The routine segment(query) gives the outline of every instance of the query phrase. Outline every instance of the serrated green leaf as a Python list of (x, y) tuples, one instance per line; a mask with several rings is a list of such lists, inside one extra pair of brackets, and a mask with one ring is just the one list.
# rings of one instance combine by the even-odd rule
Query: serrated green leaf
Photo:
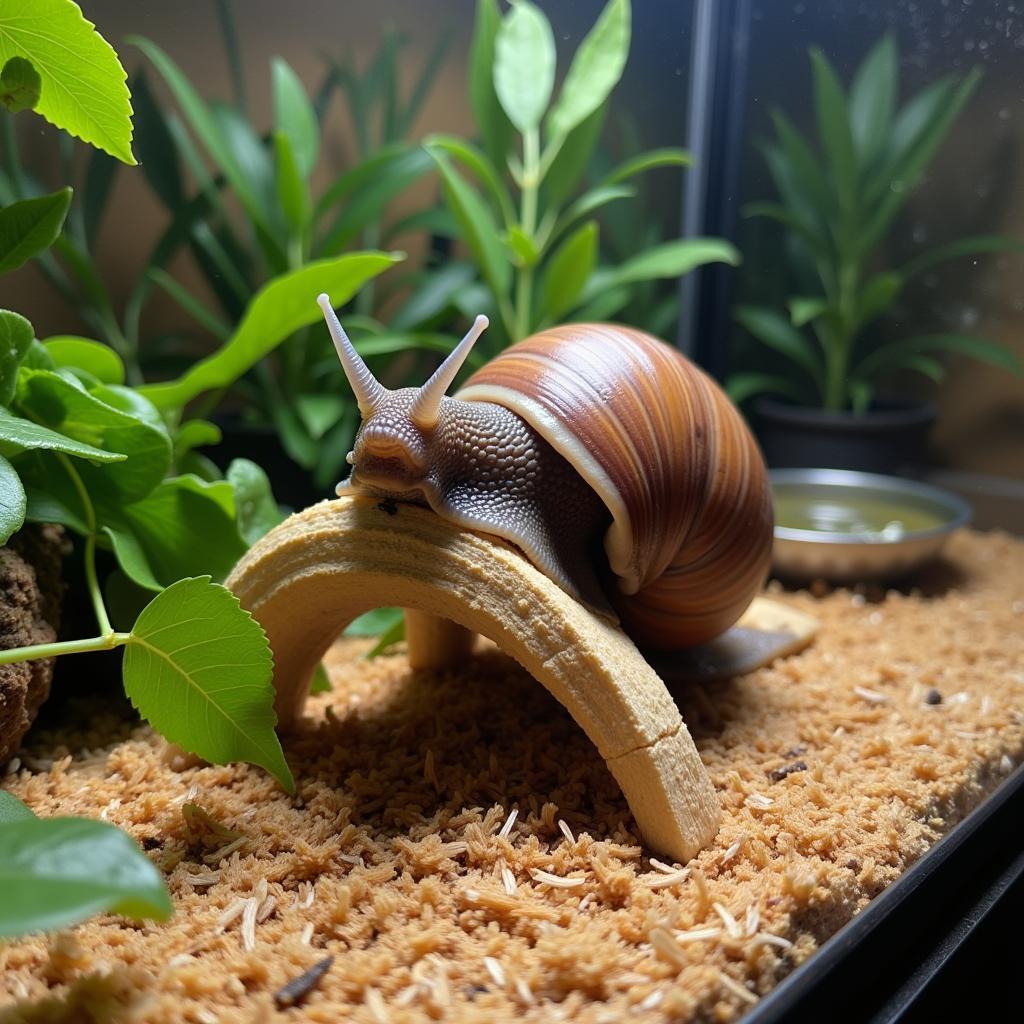
[(494, 79), (495, 92), (504, 111), (514, 126), (524, 133), (537, 127), (547, 107), (553, 89), (556, 59), (554, 42), (549, 22), (542, 12), (528, 0), (517, 0), (503, 19), (495, 40)]
[(561, 245), (553, 254), (544, 271), (540, 294), (540, 306), (542, 317), (554, 323), (575, 307), (592, 272), (597, 260), (598, 230), (596, 221), (589, 221), (567, 237)]
[(274, 118), (275, 131), (287, 135), (298, 168), (305, 179), (311, 174), (317, 162), (319, 146), (319, 129), (315, 114), (302, 84), (290, 66), (281, 57), (274, 57), (271, 63)]
[(176, 381), (143, 386), (138, 390), (161, 409), (179, 407), (204, 391), (229, 385), (293, 332), (318, 320), (322, 315), (314, 297), (326, 291), (335, 307), (345, 304), (366, 281), (378, 275), (402, 258), (401, 254), (365, 252), (316, 261), (272, 280), (254, 296), (237, 328), (228, 341), (212, 355), (200, 361)]
[(6, 544), (9, 539), (24, 524), (27, 506), (25, 491), (17, 471), (6, 458), (0, 457), (0, 545)]
[(5, 406), (10, 404), (15, 394), (18, 370), (34, 339), (34, 333), (31, 323), (21, 315), (8, 310), (0, 310), (0, 405)]
[(16, 202), (0, 210), (0, 273), (7, 273), (23, 265), (26, 261), (48, 249), (60, 234), (71, 201), (72, 191), (69, 187), (53, 193)]
[(11, 114), (35, 108), (39, 100), (41, 92), (41, 78), (30, 61), (22, 57), (10, 57), (0, 71), (0, 104)]
[(104, 822), (75, 818), (28, 819), (7, 823), (0, 828), (0, 889), (5, 893), (0, 905), (0, 938), (67, 927), (97, 913), (110, 912), (136, 919), (167, 920), (173, 909), (161, 874), (127, 834)]
[[(167, 473), (171, 462), (171, 442), (164, 426), (140, 418), (133, 393), (131, 398), (109, 386), (102, 386), (89, 393), (53, 371), (22, 369), (17, 399), (20, 408), (38, 422), (67, 437), (107, 452), (127, 456), (124, 460), (106, 460), (114, 464), (101, 468), (83, 466), (81, 470), (89, 488), (96, 482), (101, 489), (112, 488), (120, 500), (131, 501), (148, 494)], [(37, 444), (30, 447), (57, 447), (51, 444)], [(84, 457), (96, 458), (90, 453)]]
[(42, 85), (35, 111), (55, 126), (101, 149), (125, 163), (136, 164), (131, 149), (132, 128), (130, 99), (126, 83), (127, 76), (114, 50), (85, 18), (77, 4), (64, 0), (4, 0), (0, 13), (0, 63), (16, 56), (28, 58), (39, 73)]
[(255, 463), (246, 459), (234, 459), (228, 467), (226, 478), (234, 489), (237, 522), (239, 533), (246, 543), (250, 546), (285, 519), (273, 496), (271, 484), (265, 472)]
[(631, 28), (631, 13), (629, 0), (609, 0), (594, 26), (581, 43), (573, 59), (558, 98), (548, 116), (548, 131), (551, 136), (566, 135), (603, 104), (621, 77), (629, 52)]
[(494, 167), (504, 167), (512, 145), (514, 130), (498, 99), (494, 86), (495, 41), (501, 24), (501, 16), (495, 0), (477, 0), (474, 34), (469, 57), (469, 96), (477, 125), (482, 137), (483, 147)]
[(126, 645), (123, 667), (125, 689), (131, 701), (161, 734), (185, 749), (217, 764), (242, 760), (265, 767), (289, 792), (294, 792), (294, 782), (274, 730), (272, 655), (264, 632), (228, 589), (211, 583), (208, 576), (181, 580), (156, 596), (140, 615)]
[(102, 501), (96, 508), (101, 527), (110, 539), (121, 567), (132, 580), (141, 586), (157, 590), (186, 575), (207, 573), (219, 580), (228, 574), (248, 546), (238, 532), (234, 490), (228, 481), (207, 482), (189, 473), (164, 480), (142, 499), (116, 508)]
[(89, 339), (71, 335), (61, 335), (48, 338), (42, 343), (54, 361), (55, 366), (84, 370), (100, 381), (106, 384), (123, 384), (125, 377), (124, 365), (118, 354), (108, 346)]
[(0, 441), (8, 455), (16, 452), (36, 449), (58, 451), (81, 458), (105, 463), (122, 462), (127, 458), (125, 454), (103, 449), (77, 440), (69, 436), (0, 409)]
[(8, 792), (0, 790), (0, 825), (26, 820), (33, 820), (37, 817), (28, 806)]

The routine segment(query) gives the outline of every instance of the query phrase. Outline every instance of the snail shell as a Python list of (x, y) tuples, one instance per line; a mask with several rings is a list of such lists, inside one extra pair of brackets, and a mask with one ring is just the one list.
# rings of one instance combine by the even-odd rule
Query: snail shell
[[(388, 391), (376, 382), (343, 333), (324, 295), (319, 299), (364, 420), (349, 460), (354, 472), (341, 487), (422, 503), (460, 525), (493, 533), (518, 545), (541, 570), (600, 613), (617, 614), (628, 634), (641, 646), (668, 651), (698, 645), (726, 631), (740, 616), (765, 581), (770, 556), (773, 511), (763, 461), (748, 428), (718, 386), (677, 351), (645, 332), (609, 324), (571, 324), (540, 332), (503, 351), (473, 375), (452, 399), (444, 395), (487, 321), (482, 317), (423, 388)], [(606, 565), (594, 548), (602, 539)]]

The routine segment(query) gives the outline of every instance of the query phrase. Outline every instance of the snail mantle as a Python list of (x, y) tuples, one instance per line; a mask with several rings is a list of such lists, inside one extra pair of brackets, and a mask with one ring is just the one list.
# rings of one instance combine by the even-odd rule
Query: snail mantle
[[(374, 607), (397, 605), (407, 609), (409, 657), (414, 668), (441, 667), (467, 657), (475, 633), (488, 637), (536, 678), (565, 706), (599, 751), (622, 790), (646, 842), (657, 851), (685, 862), (713, 839), (719, 824), (718, 800), (697, 751), (666, 686), (622, 630), (583, 608), (505, 542), (455, 527), (427, 509), (405, 504), (380, 503), (369, 497), (347, 496), (317, 504), (290, 517), (253, 546), (225, 582), (265, 629), (275, 658), (275, 707), (280, 725), (286, 729), (302, 711), (312, 672), (330, 645), (354, 617)], [(811, 632), (785, 633), (776, 648), (801, 645)]]

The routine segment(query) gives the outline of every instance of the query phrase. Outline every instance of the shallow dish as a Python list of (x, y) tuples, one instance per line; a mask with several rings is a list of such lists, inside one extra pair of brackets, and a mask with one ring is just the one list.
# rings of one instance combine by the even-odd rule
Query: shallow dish
[(786, 578), (807, 579), (820, 578), (839, 583), (872, 582), (895, 579), (921, 567), (937, 555), (949, 534), (969, 521), (972, 508), (959, 496), (932, 486), (895, 477), (833, 469), (780, 469), (769, 472), (776, 514), (773, 551), (773, 571)]

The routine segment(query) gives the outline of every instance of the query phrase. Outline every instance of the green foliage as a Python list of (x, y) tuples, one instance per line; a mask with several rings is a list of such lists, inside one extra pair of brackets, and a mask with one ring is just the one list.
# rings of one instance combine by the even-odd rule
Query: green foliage
[(795, 367), (795, 374), (743, 373), (729, 381), (729, 393), (737, 402), (763, 391), (833, 410), (868, 408), (880, 380), (896, 370), (913, 370), (940, 381), (945, 369), (930, 354), (955, 351), (1017, 373), (1022, 368), (1010, 352), (988, 341), (938, 333), (878, 344), (866, 329), (890, 311), (913, 277), (942, 262), (983, 252), (1024, 251), (1022, 243), (1002, 237), (982, 236), (960, 239), (925, 251), (900, 268), (871, 273), (875, 250), (926, 170), (980, 80), (977, 68), (960, 78), (949, 75), (922, 90), (898, 110), (898, 54), (893, 36), (885, 35), (864, 57), (847, 95), (826, 56), (814, 48), (810, 54), (818, 148), (800, 134), (781, 111), (773, 112), (775, 139), (764, 146), (764, 156), (780, 201), (752, 203), (746, 212), (780, 222), (787, 236), (788, 269), (800, 291), (788, 300), (788, 314), (765, 307), (740, 307), (736, 319), (751, 336)]
[(125, 688), (133, 703), (165, 737), (213, 762), (243, 759), (265, 767), (291, 793), (295, 785), (274, 732), (272, 673), (273, 663), (270, 648), (260, 626), (241, 609), (237, 599), (227, 589), (211, 584), (209, 576), (179, 580), (161, 593), (142, 611), (128, 639), (124, 662)]
[(136, 919), (166, 920), (171, 915), (171, 903), (161, 875), (129, 836), (107, 823), (75, 818), (37, 819), (27, 807), (0, 791), (0, 888), (5, 893), (0, 905), (0, 939), (29, 933), (66, 927), (96, 913), (112, 912)]
[[(125, 74), (116, 54), (72, 0), (6, 0), (0, 9), (0, 61), (4, 66), (2, 86), (5, 96), (13, 95), (13, 102), (5, 101), (9, 110), (33, 108), (51, 123), (127, 164), (135, 164), (131, 149), (132, 130), (130, 101)], [(34, 78), (20, 62), (11, 69), (10, 58), (21, 58), (37, 72)]]
[(30, 61), (22, 57), (10, 57), (0, 70), (0, 102), (9, 112), (14, 113), (32, 109), (38, 104), (41, 92), (41, 78)]
[[(459, 284), (452, 295), (455, 304), (465, 315), (482, 311), (492, 316), (492, 326), (481, 347), (493, 350), (561, 320), (616, 316), (654, 280), (676, 277), (710, 260), (739, 261), (735, 250), (726, 243), (703, 239), (678, 240), (659, 246), (636, 247), (617, 267), (601, 265), (601, 225), (592, 215), (611, 202), (634, 197), (635, 189), (622, 183), (653, 168), (685, 165), (689, 159), (682, 150), (664, 149), (638, 155), (584, 191), (580, 189), (597, 144), (609, 96), (623, 74), (630, 45), (631, 11), (629, 0), (610, 0), (572, 59), (565, 80), (554, 99), (556, 52), (551, 28), (543, 12), (527, 0), (517, 0), (503, 17), (494, 0), (479, 0), (470, 63), (469, 92), (482, 140), (482, 149), (450, 136), (435, 135), (424, 141), (439, 173), (447, 206), (480, 278)], [(514, 153), (515, 134), (519, 133), (520, 150)]]
[(62, 228), (71, 200), (71, 188), (64, 188), (55, 193), (13, 203), (0, 210), (0, 274), (19, 268), (28, 260), (49, 248), (56, 240)]

